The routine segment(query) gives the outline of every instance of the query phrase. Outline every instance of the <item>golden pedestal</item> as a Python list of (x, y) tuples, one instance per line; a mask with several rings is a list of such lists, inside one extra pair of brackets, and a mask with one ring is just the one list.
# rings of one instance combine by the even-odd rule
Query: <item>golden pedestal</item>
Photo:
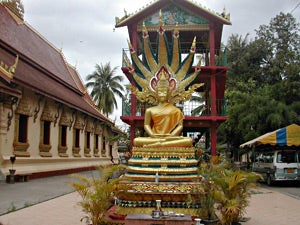
[(194, 187), (200, 184), (201, 177), (200, 179), (197, 172), (197, 161), (195, 158), (195, 147), (157, 147), (153, 148), (145, 147), (134, 147), (132, 157), (128, 162), (127, 172), (125, 176), (133, 182), (126, 183), (127, 189), (125, 194), (118, 196), (118, 206), (115, 212), (116, 214), (125, 215), (129, 213), (142, 213), (151, 214), (152, 210), (155, 209), (155, 200), (161, 200), (161, 208), (166, 211), (171, 211), (175, 213), (180, 213), (194, 215), (196, 214), (197, 208), (201, 207), (199, 203), (190, 201), (191, 198), (194, 194)]
[(153, 148), (145, 147), (133, 147), (133, 154), (131, 158), (128, 162), (128, 166), (126, 176), (127, 177), (134, 181), (159, 182), (187, 182), (194, 181), (197, 177), (197, 161), (195, 158), (195, 151), (194, 147), (157, 147)]

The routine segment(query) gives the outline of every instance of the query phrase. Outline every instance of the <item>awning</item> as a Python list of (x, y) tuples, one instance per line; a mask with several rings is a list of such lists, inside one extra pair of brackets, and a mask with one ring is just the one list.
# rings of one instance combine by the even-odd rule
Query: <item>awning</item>
[(299, 126), (295, 124), (292, 124), (288, 126), (265, 134), (247, 142), (240, 145), (240, 148), (250, 148), (261, 145), (285, 146), (300, 146), (300, 126)]

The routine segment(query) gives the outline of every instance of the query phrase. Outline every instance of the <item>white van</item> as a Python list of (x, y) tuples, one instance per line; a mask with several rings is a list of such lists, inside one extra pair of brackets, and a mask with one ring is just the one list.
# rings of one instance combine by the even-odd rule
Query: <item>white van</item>
[(267, 184), (270, 185), (275, 182), (280, 181), (300, 181), (300, 150), (273, 150), (271, 151), (261, 151), (256, 153), (257, 156), (255, 161), (253, 164), (253, 171), (259, 173), (263, 175)]

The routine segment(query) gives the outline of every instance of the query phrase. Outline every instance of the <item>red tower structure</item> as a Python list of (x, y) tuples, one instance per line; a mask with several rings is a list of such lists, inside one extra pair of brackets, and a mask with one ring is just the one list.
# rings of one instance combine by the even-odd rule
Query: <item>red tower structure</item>
[[(137, 52), (141, 54), (142, 44), (141, 40), (143, 23), (147, 28), (152, 48), (157, 48), (156, 37), (160, 11), (162, 13), (162, 17), (166, 31), (167, 37), (171, 37), (172, 32), (176, 27), (180, 32), (180, 47), (183, 54), (189, 50), (191, 42), (196, 35), (197, 40), (196, 45), (196, 57), (202, 57), (201, 71), (198, 77), (194, 81), (194, 83), (205, 83), (198, 91), (201, 96), (203, 101), (201, 104), (203, 109), (200, 114), (194, 114), (193, 111), (197, 106), (187, 103), (183, 103), (181, 107), (185, 116), (183, 133), (193, 132), (206, 133), (206, 139), (207, 147), (210, 147), (212, 155), (216, 155), (217, 139), (217, 127), (227, 119), (226, 114), (226, 103), (224, 97), (227, 70), (226, 61), (226, 53), (225, 49), (221, 49), (221, 41), (223, 25), (231, 25), (229, 15), (224, 11), (219, 14), (207, 9), (202, 6), (188, 0), (157, 0), (136, 12), (130, 15), (125, 12), (125, 16), (121, 18), (116, 18), (116, 28), (120, 27), (127, 26), (130, 40), (134, 48)], [(132, 144), (137, 132), (143, 133), (144, 112), (147, 105), (138, 102), (135, 95), (131, 95), (130, 104), (123, 104), (122, 121), (130, 125), (130, 136)], [(135, 85), (130, 73), (123, 62), (122, 70), (132, 85)], [(129, 60), (129, 52), (123, 49), (123, 58)], [(196, 68), (192, 66), (192, 71)], [(172, 38), (167, 39), (172, 41)]]

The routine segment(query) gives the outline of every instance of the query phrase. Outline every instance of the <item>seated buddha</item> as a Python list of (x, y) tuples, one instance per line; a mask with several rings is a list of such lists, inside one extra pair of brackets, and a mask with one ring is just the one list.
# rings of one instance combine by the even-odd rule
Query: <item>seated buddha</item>
[(184, 116), (180, 109), (176, 107), (168, 102), (170, 96), (171, 90), (166, 79), (161, 79), (158, 83), (155, 91), (157, 96), (158, 104), (159, 105), (146, 109), (144, 123), (144, 128), (149, 137), (138, 137), (134, 139), (134, 146), (153, 147), (161, 147), (165, 146), (172, 147), (188, 147), (192, 146), (192, 139), (187, 137), (180, 136), (183, 128), (183, 122)]

